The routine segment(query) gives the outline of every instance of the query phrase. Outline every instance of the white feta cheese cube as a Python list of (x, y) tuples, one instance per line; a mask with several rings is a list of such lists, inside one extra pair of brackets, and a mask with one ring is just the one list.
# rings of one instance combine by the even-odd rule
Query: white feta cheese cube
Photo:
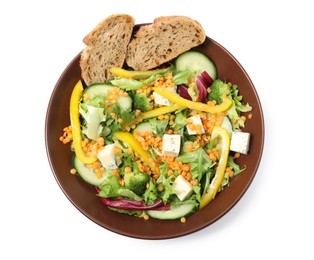
[(175, 191), (175, 193), (180, 200), (181, 201), (185, 200), (186, 199), (192, 194), (193, 190), (192, 185), (181, 175), (179, 175), (175, 180), (172, 187)]
[(250, 133), (238, 131), (233, 131), (231, 137), (230, 150), (236, 152), (238, 152), (242, 154), (247, 154), (249, 149), (250, 137)]
[(162, 155), (169, 156), (178, 156), (180, 151), (181, 141), (181, 136), (177, 134), (165, 134), (163, 137)]
[(109, 144), (111, 145), (106, 145), (103, 149), (98, 152), (97, 157), (101, 163), (104, 168), (109, 169), (114, 169), (118, 168), (118, 167), (121, 162), (121, 161), (116, 158), (115, 151), (115, 144)]
[[(154, 100), (155, 103), (160, 105), (169, 106), (173, 103), (172, 102), (166, 98), (155, 92), (153, 92)], [(167, 90), (172, 91), (170, 92), (176, 93), (177, 89), (177, 86), (175, 86), (171, 88), (167, 88)]]
[(194, 115), (190, 117), (189, 116), (188, 121), (191, 120), (192, 122), (187, 124), (187, 128), (189, 135), (194, 135), (199, 134), (199, 130), (202, 132), (200, 133), (205, 133), (205, 132), (201, 119), (199, 115)]

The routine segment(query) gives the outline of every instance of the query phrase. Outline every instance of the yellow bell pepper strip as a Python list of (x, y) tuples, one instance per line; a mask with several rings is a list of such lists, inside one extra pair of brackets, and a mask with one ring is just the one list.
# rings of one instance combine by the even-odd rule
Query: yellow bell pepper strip
[(110, 67), (110, 72), (114, 75), (118, 77), (128, 78), (139, 79), (145, 79), (155, 74), (160, 74), (164, 73), (169, 69), (167, 68), (163, 69), (159, 69), (144, 71), (135, 71), (127, 70), (120, 68), (116, 67), (112, 67), (111, 69)]
[(141, 144), (131, 133), (127, 132), (116, 132), (114, 135), (116, 138), (124, 143), (128, 144), (133, 151), (133, 152), (137, 153), (137, 154), (141, 160), (147, 164), (154, 173), (159, 173), (157, 165), (154, 159), (150, 156), (148, 151), (144, 150)]
[(183, 106), (200, 111), (202, 111), (212, 113), (218, 113), (226, 111), (232, 104), (232, 100), (231, 99), (227, 97), (223, 97), (222, 99), (222, 103), (218, 105), (212, 106), (200, 102), (192, 101), (186, 99), (182, 97), (177, 94), (170, 91), (164, 88), (158, 87), (154, 87), (153, 90), (162, 96), (179, 105)]
[(176, 111), (184, 108), (186, 108), (177, 104), (173, 104), (169, 106), (165, 106), (161, 107), (145, 112), (141, 114), (135, 119), (123, 125), (124, 128), (129, 127), (142, 121), (146, 119), (147, 119), (170, 113)]
[(219, 137), (220, 138), (220, 142), (221, 152), (220, 157), (215, 175), (208, 187), (206, 191), (204, 191), (200, 201), (200, 209), (204, 207), (210, 203), (214, 198), (216, 194), (220, 188), (224, 177), (227, 164), (230, 147), (230, 136), (228, 132), (223, 128), (218, 126), (215, 126), (212, 133), (211, 138)]
[(81, 144), (82, 140), (81, 129), (80, 119), (79, 106), (80, 102), (83, 92), (83, 86), (81, 81), (79, 80), (75, 86), (72, 92), (70, 100), (70, 118), (72, 130), (73, 140), (73, 145), (75, 152), (76, 155), (81, 162), (85, 164), (91, 164), (97, 160), (97, 157), (91, 157), (87, 155), (86, 154), (83, 149)]

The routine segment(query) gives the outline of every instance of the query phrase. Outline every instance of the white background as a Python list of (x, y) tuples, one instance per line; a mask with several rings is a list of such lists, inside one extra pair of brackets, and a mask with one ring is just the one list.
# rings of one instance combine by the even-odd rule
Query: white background
[[(119, 259), (124, 256), (128, 259), (248, 259), (314, 259), (313, 247), (314, 218), (313, 209), (314, 190), (313, 143), (312, 123), (314, 98), (313, 83), (314, 40), (313, 33), (314, 16), (310, 1), (215, 1), (183, 0), (133, 1), (127, 0), (101, 1), (91, 0), (61, 1), (11, 0), (0, 3), (0, 62), (1, 70), (0, 135), (1, 166), (0, 211), (0, 259), (107, 259), (111, 256)], [(266, 131), (264, 151), (260, 167), (252, 184), (240, 202), (227, 214), (212, 225), (196, 233), (175, 239), (154, 241), (135, 239), (119, 235), (102, 228), (85, 217), (72, 205), (62, 192), (54, 178), (47, 159), (44, 138), (44, 127), (46, 111), (50, 96), (61, 73), (74, 56), (84, 47), (81, 39), (101, 20), (112, 13), (128, 13), (136, 18), (136, 23), (152, 22), (153, 18), (163, 15), (187, 15), (201, 22), (208, 35), (229, 50), (244, 67), (254, 83), (263, 107)]]

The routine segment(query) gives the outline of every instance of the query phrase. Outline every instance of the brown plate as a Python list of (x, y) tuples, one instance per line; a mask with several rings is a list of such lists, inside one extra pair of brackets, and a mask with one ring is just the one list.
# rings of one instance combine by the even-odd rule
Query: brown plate
[(51, 168), (60, 187), (66, 196), (81, 213), (99, 225), (109, 230), (126, 236), (145, 239), (162, 239), (178, 237), (197, 231), (213, 223), (229, 211), (240, 199), (245, 193), (255, 176), (261, 159), (264, 141), (264, 126), (262, 110), (257, 93), (248, 75), (236, 59), (225, 49), (215, 41), (207, 37), (205, 42), (196, 49), (210, 57), (217, 66), (218, 78), (237, 84), (239, 88), (240, 94), (244, 96), (244, 102), (249, 102), (252, 107), (252, 119), (248, 120), (244, 131), (251, 133), (250, 151), (248, 155), (241, 156), (237, 162), (242, 166), (246, 165), (246, 170), (232, 180), (230, 187), (226, 188), (207, 206), (188, 218), (186, 223), (182, 224), (179, 220), (165, 221), (153, 219), (146, 220), (112, 211), (102, 204), (100, 200), (95, 194), (95, 189), (77, 176), (73, 176), (69, 172), (72, 167), (72, 154), (68, 145), (62, 144), (59, 140), (63, 127), (70, 125), (69, 114), (69, 101), (72, 90), (77, 82), (81, 79), (79, 62), (80, 54), (75, 57), (63, 72), (54, 89), (47, 109), (45, 131), (46, 148)]

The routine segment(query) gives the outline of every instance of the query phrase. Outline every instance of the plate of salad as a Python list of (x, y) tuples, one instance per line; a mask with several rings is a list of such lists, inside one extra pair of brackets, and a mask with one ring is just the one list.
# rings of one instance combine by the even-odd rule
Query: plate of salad
[(253, 180), (258, 168), (262, 155), (264, 139), (264, 127), (262, 109), (255, 87), (244, 69), (229, 51), (207, 36), (205, 42), (157, 69), (148, 71), (132, 71), (125, 68), (110, 68), (115, 78), (105, 83), (85, 86), (81, 76), (79, 63), (80, 53), (71, 61), (59, 79), (53, 91), (47, 110), (45, 132), (47, 154), (54, 175), (63, 192), (78, 210), (97, 224), (109, 230), (126, 236), (145, 239), (164, 239), (186, 235), (206, 227), (215, 222), (230, 210), (241, 199)]

